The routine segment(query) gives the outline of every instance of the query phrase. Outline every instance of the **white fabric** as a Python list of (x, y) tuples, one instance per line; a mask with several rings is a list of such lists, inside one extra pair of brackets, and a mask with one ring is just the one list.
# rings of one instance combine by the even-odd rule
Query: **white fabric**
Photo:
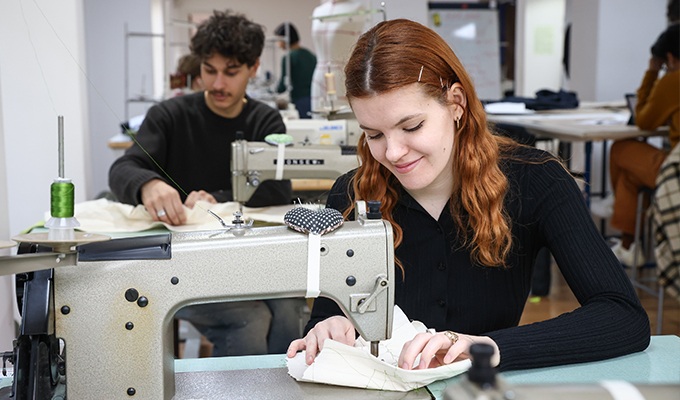
[[(221, 217), (229, 225), (233, 219), (233, 213), (239, 209), (238, 203), (234, 202), (212, 204), (204, 201), (199, 201), (193, 209), (186, 208), (187, 220), (186, 225), (176, 226), (153, 220), (142, 204), (134, 206), (102, 199), (75, 204), (75, 216), (80, 224), (78, 230), (88, 232), (114, 233), (119, 232), (136, 232), (154, 228), (164, 227), (171, 231), (182, 232), (205, 230), (217, 230), (223, 228), (219, 221), (206, 210), (211, 210)], [(243, 207), (243, 215), (244, 219), (283, 224), (283, 215), (295, 205), (291, 205), (256, 208)], [(49, 212), (45, 212), (45, 218), (49, 220)]]
[(308, 235), (308, 255), (307, 278), (307, 285), (306, 298), (315, 298), (319, 296), (320, 292), (320, 260), (321, 256), (320, 247), (320, 243), (321, 235), (310, 233)]
[(471, 364), (469, 359), (434, 368), (422, 370), (407, 370), (397, 367), (398, 357), (405, 342), (412, 339), (418, 332), (424, 332), (428, 329), (418, 321), (411, 322), (399, 307), (395, 306), (392, 338), (379, 343), (379, 359), (370, 354), (370, 344), (360, 337), (353, 347), (328, 339), (312, 364), (308, 367), (305, 362), (305, 352), (298, 353), (295, 357), (288, 360), (288, 373), (298, 381), (322, 383), (361, 388), (405, 392), (425, 386), (435, 381), (449, 378), (461, 374), (468, 370)]

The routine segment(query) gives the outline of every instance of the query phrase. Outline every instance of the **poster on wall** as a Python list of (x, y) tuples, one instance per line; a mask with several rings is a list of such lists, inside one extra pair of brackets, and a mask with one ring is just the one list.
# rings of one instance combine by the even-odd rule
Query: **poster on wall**
[(494, 9), (482, 8), (430, 8), (428, 12), (428, 25), (447, 41), (471, 76), (480, 99), (485, 100), (501, 100), (501, 79), (498, 11)]

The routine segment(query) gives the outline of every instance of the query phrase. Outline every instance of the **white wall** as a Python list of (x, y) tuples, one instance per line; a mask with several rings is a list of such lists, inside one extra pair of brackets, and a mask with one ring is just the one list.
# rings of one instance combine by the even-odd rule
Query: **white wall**
[(568, 0), (566, 20), (572, 24), (571, 57), (571, 78), (567, 83), (570, 89), (577, 92), (581, 100), (590, 101), (622, 101), (624, 92), (633, 92), (637, 89), (648, 63), (651, 45), (667, 24), (665, 14), (667, 0), (598, 0)]
[[(0, 240), (6, 240), (39, 221), (50, 206), (50, 185), (58, 175), (57, 115), (63, 115), (65, 128), (65, 175), (73, 180), (76, 187), (76, 201), (84, 201), (91, 175), (87, 147), (89, 140), (87, 105), (85, 101), (84, 56), (82, 0), (64, 0), (57, 2), (29, 2), (17, 0), (5, 0), (0, 15), (0, 78)], [(11, 341), (14, 336), (12, 289), (13, 281), (10, 277), (0, 277), (0, 351), (12, 350)], [(10, 250), (1, 250), (6, 255)]]
[[(12, 276), (0, 276), (0, 352), (8, 351), (12, 349), (12, 341), (15, 337), (15, 331), (13, 321), (13, 291), (12, 286), (14, 281)], [(7, 195), (8, 191), (6, 175), (7, 168), (4, 155), (0, 160), (0, 204), (7, 204), (8, 197)], [(0, 241), (6, 240), (10, 237), (9, 230), (9, 226), (8, 211), (7, 207), (0, 207)], [(4, 149), (4, 130), (3, 117), (2, 98), (0, 95), (0, 149)], [(13, 249), (0, 249), (0, 256), (10, 255)], [(0, 90), (2, 86), (2, 81), (0, 81)]]
[(73, 180), (76, 187), (76, 202), (86, 199), (91, 172), (88, 147), (89, 139), (88, 110), (85, 98), (85, 79), (81, 70), (85, 69), (82, 0), (65, 0), (57, 2), (28, 2), (17, 0), (5, 0), (0, 15), (0, 78), (0, 96), (3, 110), (2, 131), (4, 146), (0, 151), (6, 166), (7, 202), (0, 205), (7, 212), (10, 235), (14, 235), (40, 221), (50, 206), (50, 183), (58, 177), (57, 116), (63, 114), (65, 129), (65, 175)]
[(523, 30), (517, 29), (516, 40), (515, 95), (525, 97), (534, 97), (537, 90), (546, 89), (557, 91), (561, 88), (562, 74), (562, 63), (564, 43), (565, 0), (524, 0), (517, 3), (516, 26), (523, 26)]
[[(120, 123), (126, 120), (125, 71), (125, 24), (129, 33), (159, 33), (151, 30), (151, 8), (149, 0), (119, 0), (113, 1), (97, 0), (84, 2), (84, 21), (88, 83), (87, 87), (90, 121), (89, 129), (90, 137), (89, 152), (93, 155), (91, 169), (93, 176), (92, 184), (87, 194), (87, 199), (92, 199), (99, 193), (108, 189), (108, 169), (112, 163), (120, 154), (107, 147), (110, 138), (121, 132)], [(128, 66), (128, 97), (137, 97), (143, 95), (150, 97), (158, 96), (154, 89), (154, 77), (152, 57), (152, 41), (162, 40), (139, 37), (129, 37)], [(131, 103), (128, 112), (130, 117), (144, 113), (153, 103)]]

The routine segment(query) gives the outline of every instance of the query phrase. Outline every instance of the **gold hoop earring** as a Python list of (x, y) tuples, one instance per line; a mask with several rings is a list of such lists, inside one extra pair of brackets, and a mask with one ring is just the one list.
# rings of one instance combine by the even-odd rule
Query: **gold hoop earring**
[(456, 125), (456, 129), (460, 129), (460, 120), (461, 118), (460, 117), (455, 120)]

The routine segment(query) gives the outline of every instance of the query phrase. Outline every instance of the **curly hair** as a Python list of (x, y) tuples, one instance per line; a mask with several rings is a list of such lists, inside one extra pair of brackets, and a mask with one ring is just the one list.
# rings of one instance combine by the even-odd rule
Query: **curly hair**
[[(443, 105), (450, 105), (446, 91), (454, 82), (461, 85), (468, 101), (458, 127), (455, 131), (453, 177), (454, 185), (449, 205), (460, 234), (474, 261), (486, 266), (503, 266), (512, 245), (511, 222), (504, 208), (504, 200), (508, 187), (508, 182), (499, 165), (503, 154), (516, 146), (513, 140), (493, 134), (488, 125), (483, 105), (477, 96), (471, 79), (449, 45), (434, 31), (418, 23), (402, 19), (381, 22), (362, 35), (354, 47), (345, 69), (347, 99), (366, 98), (417, 83), (423, 92)], [(396, 248), (402, 242), (403, 232), (392, 216), (401, 186), (396, 177), (372, 157), (366, 143), (366, 137), (363, 133), (357, 146), (361, 164), (353, 178), (352, 187), (357, 200), (381, 200), (381, 213), (393, 226)], [(352, 212), (351, 208), (345, 211), (345, 217)]]
[(236, 59), (239, 63), (254, 66), (263, 51), (265, 38), (264, 27), (249, 20), (243, 14), (233, 13), (229, 10), (223, 12), (215, 10), (210, 18), (200, 24), (196, 33), (192, 38), (190, 48), (193, 54), (199, 57), (202, 61), (210, 57), (216, 52), (225, 57)]

